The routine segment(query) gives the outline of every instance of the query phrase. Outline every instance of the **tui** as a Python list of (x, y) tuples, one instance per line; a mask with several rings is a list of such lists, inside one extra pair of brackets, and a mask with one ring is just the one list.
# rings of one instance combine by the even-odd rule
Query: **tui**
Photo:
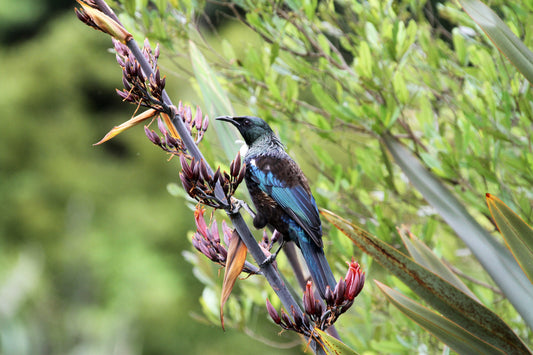
[(260, 229), (269, 224), (284, 236), (283, 242), (292, 241), (300, 248), (313, 280), (320, 294), (324, 298), (327, 284), (333, 290), (336, 284), (333, 274), (324, 254), (323, 247), (321, 223), (318, 210), (307, 180), (297, 163), (285, 152), (284, 146), (266, 122), (259, 117), (243, 116), (235, 117), (223, 116), (216, 119), (232, 123), (240, 132), (249, 148), (244, 158), (246, 166), (245, 181), (253, 202), (258, 212), (253, 220), (254, 227)]

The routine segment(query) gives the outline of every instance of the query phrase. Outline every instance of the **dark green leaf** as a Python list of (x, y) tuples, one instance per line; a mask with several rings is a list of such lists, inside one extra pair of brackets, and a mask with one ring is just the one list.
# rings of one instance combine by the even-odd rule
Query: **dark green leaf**
[(362, 250), (371, 256), (400, 279), (429, 304), (443, 315), (481, 339), (485, 340), (493, 346), (507, 353), (529, 353), (527, 347), (523, 343), (501, 318), (485, 306), (469, 297), (446, 281), (415, 262), (404, 254), (367, 232), (329, 211), (322, 210), (323, 216), (347, 236)]
[(526, 223), (505, 204), (499, 199), (493, 195), (487, 194), (486, 198), (491, 214), (497, 225), (507, 245), (524, 272), (528, 277), (531, 282), (533, 279), (533, 229)]
[(459, 2), (464, 9), (482, 29), (496, 46), (527, 79), (531, 83), (533, 83), (533, 54), (524, 44), (494, 12), (487, 6), (478, 0), (459, 0)]
[(469, 331), (446, 318), (434, 312), (409, 298), (379, 282), (375, 281), (378, 286), (387, 297), (400, 311), (437, 337), (455, 351), (460, 354), (504, 354), (504, 352), (470, 333)]
[(387, 148), (411, 183), (438, 212), (442, 217), (455, 231), (473, 253), (517, 310), (528, 324), (533, 328), (533, 313), (530, 308), (533, 303), (533, 286), (518, 265), (509, 251), (495, 240), (486, 230), (482, 228), (466, 210), (462, 204), (450, 193), (434, 175), (426, 169), (412, 153), (394, 138), (388, 134), (383, 134), (382, 138)]

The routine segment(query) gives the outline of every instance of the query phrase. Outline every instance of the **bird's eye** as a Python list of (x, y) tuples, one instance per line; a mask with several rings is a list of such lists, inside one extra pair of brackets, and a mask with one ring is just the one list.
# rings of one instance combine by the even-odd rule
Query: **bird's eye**
[(248, 119), (244, 119), (243, 121), (243, 125), (249, 125), (250, 124), (250, 120)]

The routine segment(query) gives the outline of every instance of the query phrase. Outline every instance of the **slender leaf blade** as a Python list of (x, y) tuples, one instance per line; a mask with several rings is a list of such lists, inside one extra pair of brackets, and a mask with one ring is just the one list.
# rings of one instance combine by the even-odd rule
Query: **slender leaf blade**
[(495, 196), (487, 193), (486, 198), (489, 209), (494, 220), (504, 239), (507, 246), (530, 281), (533, 281), (533, 229), (502, 201)]
[(509, 353), (529, 353), (529, 351), (518, 336), (514, 333), (504, 321), (488, 308), (472, 299), (449, 283), (420, 265), (396, 249), (353, 224), (329, 211), (321, 210), (323, 216), (349, 238), (363, 251), (371, 256), (390, 271), (407, 285), (418, 295), (443, 315), (480, 338), (485, 340), (492, 345)]
[(479, 0), (458, 0), (465, 11), (481, 28), (484, 31), (494, 44), (527, 79), (531, 83), (533, 83), (533, 53), (525, 45), (493, 11)]
[(509, 251), (492, 237), (485, 229), (481, 227), (458, 200), (444, 186), (432, 173), (428, 171), (412, 153), (387, 132), (381, 136), (387, 148), (411, 183), (437, 211), (446, 222), (451, 227), (469, 248), (529, 326), (533, 329), (533, 287)]
[(314, 329), (320, 336), (319, 342), (323, 344), (325, 348), (326, 354), (331, 355), (357, 355), (358, 353), (339, 340), (323, 331), (319, 329)]
[[(211, 68), (203, 55), (199, 50), (194, 42), (189, 41), (189, 49), (195, 77), (199, 85), (207, 111), (213, 116), (226, 115), (234, 115), (234, 111), (229, 100), (217, 79), (216, 74)], [(231, 125), (219, 124), (213, 124), (214, 128), (221, 142), (224, 151), (228, 159), (232, 160), (236, 154), (234, 141), (240, 139), (235, 130), (231, 129)]]
[[(475, 300), (479, 301), (475, 295), (451, 270), (434, 254), (430, 248), (412, 234), (405, 231), (399, 228), (399, 232), (402, 239), (412, 258), (418, 263), (447, 281)], [(409, 237), (405, 235), (409, 233)]]
[(435, 312), (434, 312), (402, 294), (375, 280), (376, 284), (394, 306), (395, 306), (403, 313), (442, 341), (459, 354), (505, 354), (502, 350), (491, 345), (472, 334), (464, 328)]

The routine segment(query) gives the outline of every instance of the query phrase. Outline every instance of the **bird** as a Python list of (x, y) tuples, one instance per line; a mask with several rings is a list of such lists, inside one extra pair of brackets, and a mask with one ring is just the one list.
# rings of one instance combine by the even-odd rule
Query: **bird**
[(323, 247), (321, 222), (317, 206), (306, 177), (299, 166), (286, 152), (284, 146), (268, 124), (262, 118), (250, 116), (220, 116), (215, 119), (233, 124), (239, 131), (248, 147), (247, 151), (244, 157), (245, 171), (245, 182), (257, 212), (253, 220), (254, 228), (261, 229), (270, 224), (283, 236), (281, 247), (288, 241), (294, 242), (300, 249), (316, 287), (322, 298), (326, 298), (326, 286), (330, 287), (331, 291), (335, 290), (336, 283), (333, 273), (325, 256)]

